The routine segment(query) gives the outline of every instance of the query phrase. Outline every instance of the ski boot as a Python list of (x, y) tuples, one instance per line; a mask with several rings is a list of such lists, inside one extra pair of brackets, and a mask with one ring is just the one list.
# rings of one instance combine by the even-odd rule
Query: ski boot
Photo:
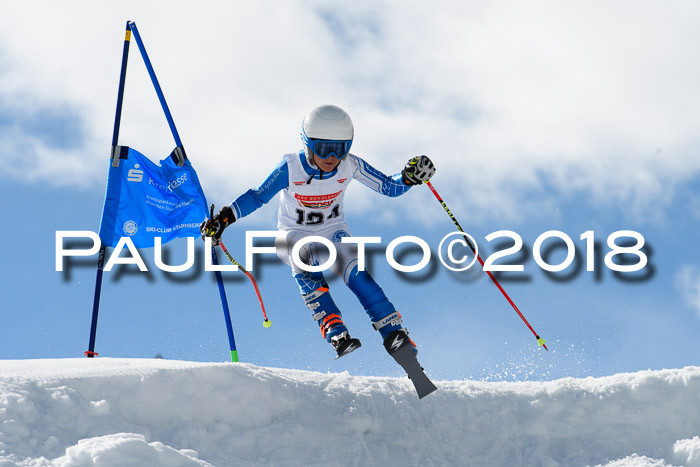
[(351, 338), (349, 334), (345, 331), (338, 335), (331, 338), (331, 343), (336, 351), (337, 353), (336, 359), (348, 354), (361, 347), (361, 342), (355, 338)]
[(355, 338), (351, 338), (343, 321), (341, 313), (331, 297), (327, 287), (320, 287), (314, 291), (303, 296), (306, 304), (309, 309), (315, 313), (311, 316), (319, 325), (321, 334), (326, 341), (332, 344), (337, 354), (336, 359), (341, 357), (361, 347), (360, 341)]
[(394, 312), (379, 320), (372, 323), (373, 328), (378, 331), (379, 331), (386, 344), (387, 337), (396, 331), (401, 330), (406, 336), (407, 340), (411, 343), (413, 351), (416, 356), (418, 352), (416, 344), (408, 337), (408, 331), (401, 326), (402, 322), (402, 317), (398, 311), (394, 311)]
[(390, 355), (404, 370), (413, 384), (420, 399), (421, 399), (438, 389), (425, 374), (421, 366), (416, 357), (415, 345), (409, 337), (406, 329), (400, 328), (389, 333), (384, 340), (384, 347)]

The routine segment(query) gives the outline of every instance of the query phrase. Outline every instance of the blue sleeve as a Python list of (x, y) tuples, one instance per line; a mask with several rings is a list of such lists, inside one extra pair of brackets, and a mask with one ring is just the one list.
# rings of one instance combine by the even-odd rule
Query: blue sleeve
[(365, 161), (359, 157), (353, 155), (349, 155), (355, 166), (354, 177), (356, 179), (366, 186), (377, 192), (390, 197), (395, 197), (401, 195), (410, 189), (410, 186), (403, 183), (401, 172), (392, 176), (388, 176), (384, 174), (370, 165)]
[(281, 190), (288, 187), (288, 167), (285, 159), (283, 159), (257, 188), (248, 190), (231, 203), (231, 206), (237, 219), (247, 216), (268, 202)]

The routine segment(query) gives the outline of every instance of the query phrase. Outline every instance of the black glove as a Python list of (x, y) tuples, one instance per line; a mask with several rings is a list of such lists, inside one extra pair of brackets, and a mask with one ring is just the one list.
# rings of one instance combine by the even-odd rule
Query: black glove
[(426, 155), (420, 155), (409, 160), (402, 171), (402, 177), (404, 184), (412, 186), (421, 184), (429, 180), (434, 174), (436, 170), (431, 160)]
[(214, 205), (211, 204), (210, 218), (202, 222), (200, 226), (200, 231), (202, 235), (202, 238), (211, 237), (213, 246), (218, 246), (220, 242), (221, 236), (225, 228), (237, 220), (230, 206), (228, 205), (223, 206), (216, 215), (213, 215)]

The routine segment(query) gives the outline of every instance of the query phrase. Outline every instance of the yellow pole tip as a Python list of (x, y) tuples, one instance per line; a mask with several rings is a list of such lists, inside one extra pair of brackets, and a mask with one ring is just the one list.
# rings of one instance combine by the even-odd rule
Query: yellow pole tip
[(268, 319), (263, 322), (263, 326), (266, 328), (270, 328), (271, 326), (271, 321)]
[(546, 340), (542, 338), (538, 338), (537, 341), (538, 339), (538, 344), (539, 346), (543, 346), (546, 342)]

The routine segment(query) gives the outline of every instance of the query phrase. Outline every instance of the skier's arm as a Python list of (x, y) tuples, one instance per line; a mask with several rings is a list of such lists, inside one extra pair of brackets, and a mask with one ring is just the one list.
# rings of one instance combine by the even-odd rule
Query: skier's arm
[(219, 212), (214, 216), (212, 211), (211, 219), (205, 219), (200, 226), (200, 231), (203, 237), (212, 237), (212, 245), (218, 245), (223, 232), (225, 228), (237, 220), (250, 214), (271, 200), (274, 195), (288, 186), (288, 170), (286, 161), (284, 158), (263, 182), (255, 190), (251, 189), (240, 196), (229, 205), (223, 206)]
[(350, 154), (349, 157), (354, 166), (354, 178), (366, 186), (379, 193), (392, 197), (398, 196), (409, 190), (410, 186), (403, 182), (401, 172), (392, 176), (388, 176), (384, 174), (370, 165), (360, 157)]
[(251, 189), (242, 194), (235, 200), (230, 205), (234, 213), (236, 220), (246, 216), (250, 214), (268, 202), (280, 191), (288, 186), (288, 166), (284, 158), (260, 185), (255, 189)]

